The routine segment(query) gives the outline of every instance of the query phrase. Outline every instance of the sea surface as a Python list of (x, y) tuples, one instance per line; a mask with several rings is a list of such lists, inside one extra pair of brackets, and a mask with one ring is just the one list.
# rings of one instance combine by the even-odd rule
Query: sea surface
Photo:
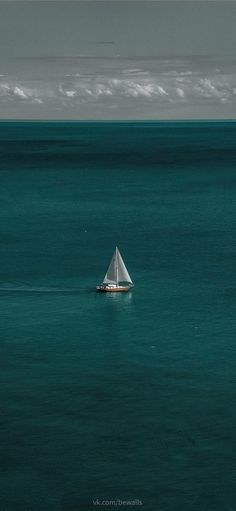
[[(236, 511), (236, 143), (236, 122), (188, 122), (40, 123), (2, 122), (0, 126), (0, 364), (0, 511), (90, 511), (122, 509), (149, 511)], [(94, 287), (102, 281), (116, 244), (120, 250), (136, 287), (127, 294), (97, 294)]]

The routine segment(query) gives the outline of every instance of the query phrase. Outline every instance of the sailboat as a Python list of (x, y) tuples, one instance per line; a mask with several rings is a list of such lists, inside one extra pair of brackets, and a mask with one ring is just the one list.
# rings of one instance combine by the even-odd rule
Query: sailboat
[(106, 274), (102, 284), (96, 287), (96, 290), (100, 292), (127, 292), (133, 285), (131, 278), (129, 274), (119, 251), (118, 247), (116, 247)]

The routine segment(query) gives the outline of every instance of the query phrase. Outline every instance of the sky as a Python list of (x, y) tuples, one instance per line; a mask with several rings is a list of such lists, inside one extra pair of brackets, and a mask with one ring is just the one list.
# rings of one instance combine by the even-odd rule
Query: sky
[(236, 2), (229, 0), (86, 0), (82, 1), (58, 0), (0, 0), (0, 119), (111, 120), (130, 119), (231, 119), (236, 117)]

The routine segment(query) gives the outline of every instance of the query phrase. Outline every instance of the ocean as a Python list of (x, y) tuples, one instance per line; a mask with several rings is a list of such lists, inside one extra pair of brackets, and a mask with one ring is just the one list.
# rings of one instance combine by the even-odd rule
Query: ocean
[[(235, 477), (236, 437), (236, 385), (236, 122), (0, 122), (0, 339), (0, 391), (1, 397), (0, 434), (1, 471), (0, 511), (86, 511), (122, 509), (149, 511), (234, 511), (236, 507)], [(94, 287), (101, 283), (117, 244), (135, 285), (128, 294), (98, 294)]]

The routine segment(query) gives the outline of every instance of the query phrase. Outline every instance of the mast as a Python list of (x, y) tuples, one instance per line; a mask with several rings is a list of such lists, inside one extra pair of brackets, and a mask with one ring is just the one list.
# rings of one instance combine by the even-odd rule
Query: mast
[(118, 286), (118, 281), (119, 283), (118, 278), (118, 250), (116, 246), (115, 264), (116, 266), (116, 286)]

